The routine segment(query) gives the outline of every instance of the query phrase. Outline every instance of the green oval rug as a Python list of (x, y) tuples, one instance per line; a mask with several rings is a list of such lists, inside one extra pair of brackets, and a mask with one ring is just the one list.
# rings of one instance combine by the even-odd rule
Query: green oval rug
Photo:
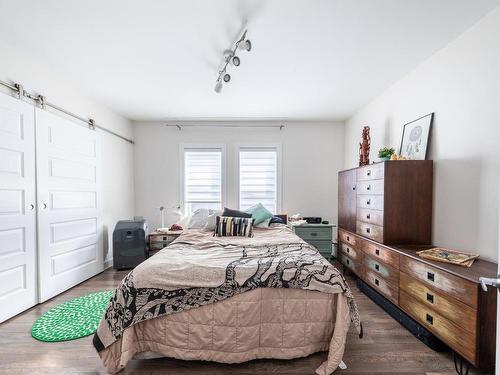
[(46, 342), (55, 342), (71, 340), (87, 336), (96, 332), (99, 323), (113, 295), (114, 291), (101, 291), (76, 298), (61, 304), (51, 309), (35, 321), (31, 331), (32, 337), (38, 340)]

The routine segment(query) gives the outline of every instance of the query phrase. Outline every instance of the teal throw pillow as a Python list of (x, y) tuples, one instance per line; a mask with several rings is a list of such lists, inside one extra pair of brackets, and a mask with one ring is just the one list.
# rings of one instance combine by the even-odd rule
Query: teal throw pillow
[(273, 214), (268, 210), (260, 203), (257, 204), (249, 208), (244, 212), (246, 212), (251, 214), (253, 219), (254, 219), (254, 225), (257, 225), (273, 217)]

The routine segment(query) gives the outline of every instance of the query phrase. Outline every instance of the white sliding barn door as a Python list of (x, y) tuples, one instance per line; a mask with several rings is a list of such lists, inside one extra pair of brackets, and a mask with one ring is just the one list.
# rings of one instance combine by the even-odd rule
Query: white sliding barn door
[(35, 182), (35, 143), (34, 106), (4, 94), (0, 94), (0, 323), (37, 303), (36, 286), (36, 217)]
[(40, 303), (87, 279), (103, 270), (100, 175), (100, 137), (98, 133), (49, 112), (37, 108), (35, 111), (36, 119), (37, 170), (38, 225), (39, 267), (39, 281)]

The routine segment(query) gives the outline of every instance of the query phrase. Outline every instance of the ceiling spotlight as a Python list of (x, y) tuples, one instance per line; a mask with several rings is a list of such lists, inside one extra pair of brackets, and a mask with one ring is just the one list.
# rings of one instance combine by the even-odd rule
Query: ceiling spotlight
[(222, 90), (223, 85), (221, 80), (218, 80), (216, 84), (214, 89), (216, 93), (220, 93)]
[(240, 66), (240, 58), (237, 56), (233, 56), (235, 57), (232, 57), (231, 61), (232, 65), (236, 66)]
[(225, 75), (224, 73), (223, 79), (225, 83), (226, 81), (226, 83), (230, 81), (231, 77), (227, 72)]
[(248, 39), (241, 41), (238, 46), (239, 49), (249, 51), (247, 52), (251, 51), (252, 47), (252, 44), (250, 40)]

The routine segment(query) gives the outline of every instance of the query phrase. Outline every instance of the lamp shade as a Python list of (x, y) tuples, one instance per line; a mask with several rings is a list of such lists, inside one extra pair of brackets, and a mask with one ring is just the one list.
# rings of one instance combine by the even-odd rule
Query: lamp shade
[(215, 86), (214, 90), (216, 93), (220, 93), (222, 90), (223, 85), (221, 81), (222, 80), (218, 80)]

